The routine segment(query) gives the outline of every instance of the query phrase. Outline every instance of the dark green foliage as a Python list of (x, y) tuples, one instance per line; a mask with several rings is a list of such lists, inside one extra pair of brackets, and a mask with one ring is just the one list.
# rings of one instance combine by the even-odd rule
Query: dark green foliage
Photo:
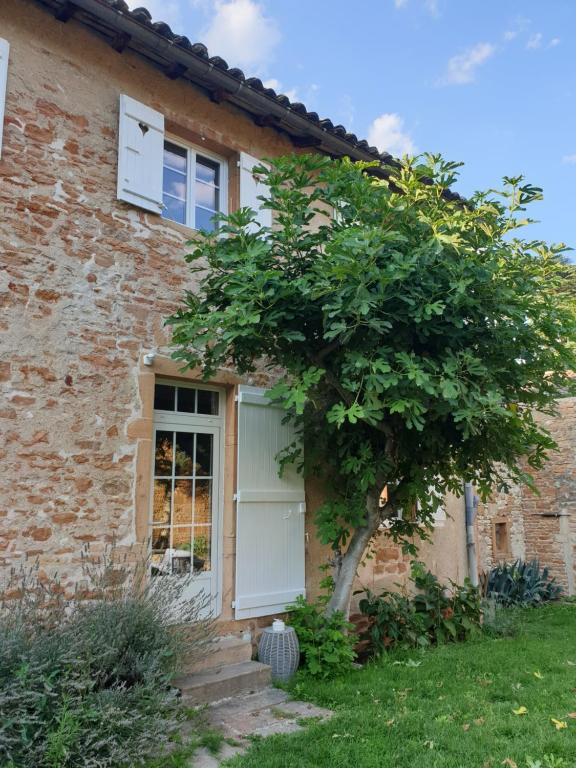
[(511, 564), (500, 564), (493, 568), (488, 575), (485, 588), (486, 596), (506, 606), (535, 606), (558, 599), (562, 595), (563, 589), (550, 574), (547, 567), (541, 568), (539, 560), (525, 561), (519, 559)]
[(445, 586), (419, 562), (412, 562), (411, 578), (417, 591), (412, 597), (405, 593), (383, 592), (378, 597), (369, 590), (359, 604), (360, 611), (370, 619), (370, 626), (362, 639), (367, 640), (375, 655), (394, 647), (419, 647), (447, 642), (464, 641), (479, 630), (481, 619), (481, 608), (479, 591), (466, 580), (463, 586), (450, 582), (449, 588)]
[(290, 611), (289, 622), (297, 633), (301, 655), (301, 667), (315, 677), (328, 678), (341, 674), (350, 669), (356, 656), (354, 649), (357, 639), (354, 633), (354, 625), (348, 621), (342, 612), (336, 611), (326, 616), (325, 607), (329, 599), (329, 593), (333, 583), (329, 577), (321, 582), (326, 591), (314, 602), (308, 602), (300, 595), (294, 604), (288, 607)]
[[(0, 596), (0, 765), (15, 768), (104, 768), (142, 765), (146, 759), (165, 750), (178, 726), (180, 714), (176, 692), (169, 684), (181, 653), (199, 652), (210, 636), (210, 622), (197, 621), (195, 629), (184, 632), (166, 623), (182, 585), (168, 585), (160, 589), (147, 586), (143, 578), (144, 568), (113, 564), (111, 559), (101, 566), (86, 563), (87, 593), (67, 599), (59, 581), (40, 578), (35, 570), (16, 574)], [(187, 607), (183, 619), (197, 619), (202, 598)]]
[[(275, 227), (261, 228), (248, 208), (220, 217), (220, 232), (196, 241), (188, 258), (198, 282), (171, 319), (176, 358), (188, 366), (200, 366), (206, 378), (231, 365), (243, 375), (268, 365), (275, 377), (282, 373), (272, 393), (302, 428), (306, 452), (302, 457), (296, 448), (282, 458), (305, 462), (304, 471), (325, 476), (330, 493), (316, 520), (321, 540), (333, 547), (337, 585), (331, 607), (347, 607), (353, 574), (368, 542), (383, 519), (392, 519), (390, 534), (414, 551), (413, 537), (424, 532), (446, 491), (462, 494), (462, 481), (473, 482), (484, 499), (493, 489), (506, 490), (512, 482), (531, 483), (530, 470), (541, 468), (555, 443), (534, 412), (554, 413), (556, 400), (574, 390), (576, 317), (573, 303), (562, 295), (565, 246), (521, 239), (528, 205), (542, 198), (541, 190), (518, 178), (505, 178), (502, 190), (475, 193), (466, 204), (444, 193), (457, 182), (458, 165), (432, 155), (405, 160), (383, 180), (371, 175), (369, 165), (307, 154), (277, 158), (255, 171), (271, 192), (264, 205), (274, 212)], [(378, 499), (383, 486), (388, 486), (388, 502), (380, 509)], [(418, 517), (410, 513), (419, 504)]]

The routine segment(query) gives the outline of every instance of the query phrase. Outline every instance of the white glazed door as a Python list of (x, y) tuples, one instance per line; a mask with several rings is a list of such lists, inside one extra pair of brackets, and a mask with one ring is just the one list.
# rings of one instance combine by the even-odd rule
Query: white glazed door
[[(214, 616), (219, 613), (220, 558), (219, 531), (221, 488), (221, 427), (218, 419), (205, 415), (156, 411), (154, 423), (153, 487), (150, 524), (151, 576), (162, 584), (162, 579), (185, 578), (184, 600), (191, 598), (202, 591), (210, 597), (210, 611)], [(194, 390), (185, 389), (186, 399), (197, 397)], [(180, 400), (184, 401), (184, 395), (180, 394)]]
[(238, 445), (235, 614), (236, 619), (271, 615), (282, 612), (298, 595), (305, 594), (305, 498), (303, 477), (291, 466), (280, 477), (278, 471), (277, 454), (296, 439), (292, 424), (283, 422), (285, 411), (271, 405), (265, 390), (255, 387), (241, 386), (238, 397)]

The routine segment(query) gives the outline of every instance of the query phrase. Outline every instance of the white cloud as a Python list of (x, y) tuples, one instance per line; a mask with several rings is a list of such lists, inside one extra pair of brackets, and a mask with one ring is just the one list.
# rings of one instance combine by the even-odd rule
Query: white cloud
[(562, 162), (565, 164), (576, 164), (576, 153), (572, 154), (570, 154), (562, 156)]
[(512, 22), (510, 29), (504, 32), (504, 40), (509, 42), (515, 39), (531, 25), (531, 19), (521, 15), (517, 15)]
[(536, 33), (531, 35), (526, 44), (526, 48), (530, 50), (534, 50), (540, 48), (542, 45), (542, 40), (543, 36), (542, 33)]
[[(424, 9), (431, 15), (435, 16), (439, 15), (439, 0), (422, 0)], [(400, 9), (406, 7), (408, 4), (408, 0), (393, 0), (396, 9)]]
[(495, 54), (496, 49), (494, 45), (490, 43), (482, 42), (473, 46), (462, 53), (449, 59), (446, 73), (437, 83), (437, 85), (461, 85), (470, 83), (474, 81), (477, 69)]
[(561, 38), (555, 37), (551, 39), (549, 45), (551, 47), (555, 47), (560, 44), (561, 40), (559, 39)]
[(381, 151), (389, 152), (391, 155), (401, 156), (405, 154), (415, 154), (416, 148), (412, 139), (404, 129), (404, 121), (397, 113), (384, 113), (375, 119), (371, 124), (368, 131), (368, 143), (377, 147)]
[(220, 55), (232, 66), (236, 66), (246, 70), (248, 74), (258, 74), (265, 71), (280, 40), (280, 33), (275, 21), (266, 15), (262, 6), (254, 0), (221, 0), (216, 3), (214, 17), (199, 38), (206, 44), (211, 55)]

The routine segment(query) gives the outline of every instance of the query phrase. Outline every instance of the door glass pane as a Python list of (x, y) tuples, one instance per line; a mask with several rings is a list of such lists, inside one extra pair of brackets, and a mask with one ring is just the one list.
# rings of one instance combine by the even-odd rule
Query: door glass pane
[(206, 571), (211, 570), (211, 526), (194, 526), (193, 553), (193, 568), (195, 572)]
[(176, 476), (191, 476), (193, 472), (194, 442), (194, 434), (186, 432), (177, 432), (176, 438), (175, 472)]
[(156, 434), (155, 455), (155, 475), (160, 476), (171, 476), (172, 472), (173, 448), (173, 433), (169, 431), (157, 430)]
[(171, 479), (165, 480), (154, 480), (153, 523), (159, 523), (170, 524), (171, 500)]
[(177, 408), (179, 412), (196, 413), (196, 389), (178, 387), (178, 406)]
[(154, 527), (152, 530), (152, 548), (153, 552), (162, 554), (169, 548), (169, 527)]
[(174, 411), (174, 403), (175, 387), (173, 386), (161, 384), (156, 384), (154, 396), (154, 409)]
[(219, 393), (215, 391), (198, 389), (198, 414), (217, 415), (218, 413), (218, 407)]
[(201, 480), (197, 479), (195, 485), (194, 524), (211, 524), (211, 494), (212, 480)]
[(193, 480), (175, 480), (174, 489), (173, 525), (192, 524), (192, 496)]
[(172, 572), (175, 574), (182, 574), (189, 573), (190, 569), (192, 552), (192, 529), (189, 527), (175, 527), (172, 534), (173, 540), (172, 563)]
[(197, 434), (196, 456), (195, 473), (198, 476), (211, 476), (212, 472), (212, 466), (213, 436), (209, 434)]

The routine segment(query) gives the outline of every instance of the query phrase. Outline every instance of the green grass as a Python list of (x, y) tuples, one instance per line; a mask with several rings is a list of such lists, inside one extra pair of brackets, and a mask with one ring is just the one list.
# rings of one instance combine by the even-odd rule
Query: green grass
[[(518, 612), (517, 636), (498, 639), (481, 638), (475, 641), (418, 652), (398, 653), (327, 683), (300, 677), (293, 687), (294, 695), (334, 709), (337, 714), (328, 722), (311, 724), (302, 732), (287, 736), (276, 736), (255, 742), (246, 754), (223, 763), (233, 768), (351, 768), (500, 768), (574, 768), (576, 764), (576, 720), (567, 716), (576, 711), (576, 604), (565, 604)], [(567, 722), (566, 729), (556, 730), (551, 718)], [(528, 712), (523, 715), (514, 715), (513, 710), (524, 706)]]

